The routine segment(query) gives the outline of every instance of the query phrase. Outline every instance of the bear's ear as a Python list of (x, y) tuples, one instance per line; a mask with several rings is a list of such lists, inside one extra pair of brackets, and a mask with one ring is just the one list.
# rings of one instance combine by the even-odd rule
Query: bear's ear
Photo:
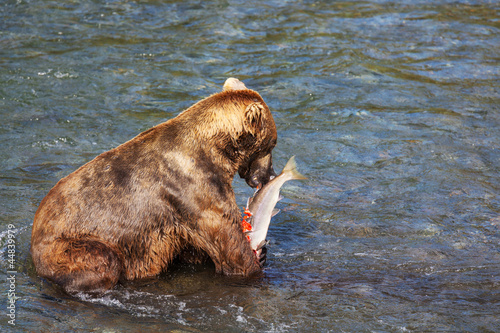
[(248, 131), (254, 135), (263, 130), (265, 125), (265, 121), (263, 121), (264, 113), (264, 107), (260, 102), (256, 102), (248, 105), (245, 110), (245, 118)]
[(244, 85), (244, 83), (239, 80), (235, 78), (228, 78), (225, 82), (223, 87), (223, 91), (232, 90), (244, 90), (248, 88)]

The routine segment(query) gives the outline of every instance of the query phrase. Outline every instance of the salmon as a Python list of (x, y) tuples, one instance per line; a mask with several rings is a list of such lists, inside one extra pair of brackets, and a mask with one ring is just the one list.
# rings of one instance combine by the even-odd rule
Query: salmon
[(280, 211), (274, 208), (276, 204), (281, 198), (280, 193), (280, 189), (286, 181), (293, 180), (308, 179), (297, 171), (295, 156), (292, 156), (286, 164), (280, 175), (274, 178), (263, 187), (257, 189), (253, 196), (249, 198), (246, 207), (243, 220), (243, 230), (246, 234), (252, 248), (258, 255), (260, 250), (266, 243), (266, 238), (271, 219), (275, 215)]

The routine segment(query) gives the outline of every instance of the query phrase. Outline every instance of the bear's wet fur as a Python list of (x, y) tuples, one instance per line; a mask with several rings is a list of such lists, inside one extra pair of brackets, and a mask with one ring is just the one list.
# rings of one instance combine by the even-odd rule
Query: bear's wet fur
[(100, 293), (112, 288), (121, 280), (131, 280), (155, 276), (167, 270), (169, 264), (183, 256), (192, 262), (201, 262), (208, 258), (214, 263), (216, 271), (221, 274), (248, 276), (259, 273), (262, 268), (241, 229), (241, 215), (231, 186), (234, 175), (238, 173), (252, 187), (267, 183), (274, 174), (271, 153), (277, 141), (276, 127), (269, 108), (258, 93), (248, 89), (237, 79), (228, 79), (222, 91), (198, 102), (177, 116), (142, 133), (128, 142), (102, 154), (59, 181), (41, 202), (34, 219), (31, 241), (31, 253), (38, 274), (61, 285), (69, 293), (83, 292)]

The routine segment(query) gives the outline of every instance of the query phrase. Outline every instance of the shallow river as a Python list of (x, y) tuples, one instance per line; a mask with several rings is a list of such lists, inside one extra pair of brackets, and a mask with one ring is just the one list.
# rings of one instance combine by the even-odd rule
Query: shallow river
[[(179, 332), (500, 332), (500, 6), (497, 1), (253, 1), (191, 1), (5, 0), (0, 3), (0, 286), (0, 331), (5, 332), (163, 332), (171, 330)], [(289, 157), (296, 154), (300, 171), (310, 179), (287, 183), (269, 232), (268, 261), (263, 279), (253, 282), (217, 276), (212, 267), (177, 267), (156, 279), (121, 285), (100, 298), (70, 297), (37, 276), (29, 254), (31, 227), (38, 204), (56, 182), (95, 156), (172, 117), (199, 100), (220, 90), (226, 77), (236, 77), (261, 94), (273, 112), (279, 137), (274, 153), (275, 170), (279, 172)], [(239, 178), (233, 182), (239, 205), (243, 207), (252, 190)], [(12, 287), (16, 293), (15, 322), (10, 317), (8, 294)]]

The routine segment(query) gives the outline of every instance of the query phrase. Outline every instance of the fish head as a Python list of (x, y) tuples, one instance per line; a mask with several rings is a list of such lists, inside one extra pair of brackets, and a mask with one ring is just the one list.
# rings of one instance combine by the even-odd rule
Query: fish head
[(252, 159), (250, 159), (249, 163), (243, 166), (238, 170), (240, 177), (245, 179), (246, 183), (252, 188), (256, 188), (260, 186), (264, 186), (266, 184), (275, 177), (277, 176), (273, 168), (272, 161), (272, 155), (270, 151), (269, 153), (262, 155), (257, 155)]

